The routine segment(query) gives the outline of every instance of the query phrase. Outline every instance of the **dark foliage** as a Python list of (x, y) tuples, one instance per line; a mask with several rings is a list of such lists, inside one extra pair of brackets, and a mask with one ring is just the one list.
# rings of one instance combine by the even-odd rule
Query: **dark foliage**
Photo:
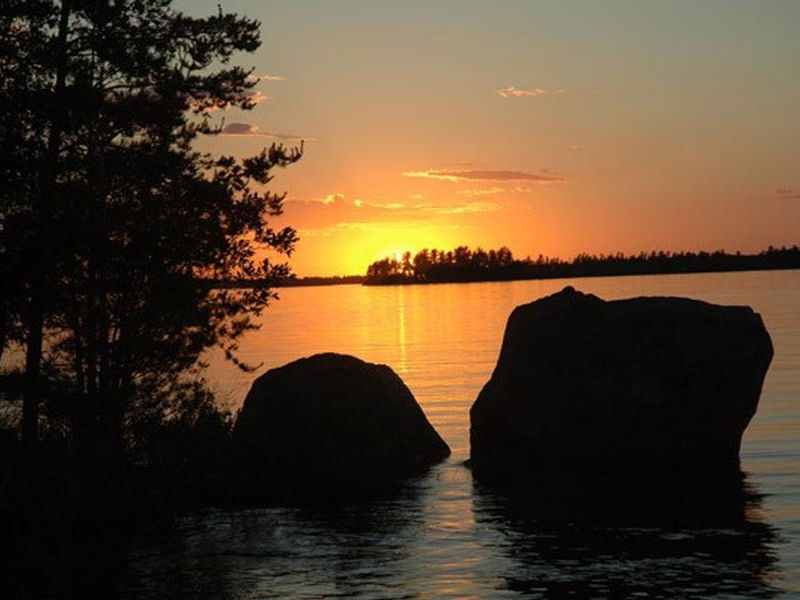
[[(218, 133), (214, 110), (254, 107), (253, 90), (258, 81), (249, 70), (230, 64), (232, 56), (259, 48), (259, 22), (221, 11), (207, 18), (191, 18), (172, 9), (170, 0), (119, 2), (80, 0), (7, 0), (0, 7), (0, 143), (3, 148), (0, 195), (0, 350), (12, 347), (27, 354), (19, 370), (7, 369), (0, 381), (0, 411), (14, 421), (23, 413), (23, 435), (30, 443), (52, 435), (63, 452), (67, 470), (114, 467), (148, 472), (156, 483), (197, 482), (219, 470), (219, 449), (228, 437), (229, 422), (199, 378), (201, 354), (217, 345), (236, 364), (237, 339), (255, 326), (253, 320), (276, 295), (272, 286), (291, 275), (286, 259), (298, 238), (293, 228), (271, 228), (266, 219), (281, 214), (284, 195), (265, 191), (274, 169), (296, 163), (303, 151), (275, 145), (246, 160), (200, 153), (191, 148), (198, 135)], [(254, 288), (216, 289), (209, 280), (260, 281)]]
[(386, 258), (372, 263), (368, 268), (364, 284), (371, 285), (485, 281), (655, 274), (759, 270), (800, 268), (800, 249), (796, 246), (778, 249), (771, 247), (756, 255), (729, 254), (721, 250), (713, 252), (653, 252), (627, 256), (620, 253), (612, 255), (598, 255), (580, 254), (570, 261), (540, 256), (536, 259), (514, 259), (509, 248), (485, 251), (480, 248), (474, 251), (465, 246), (461, 246), (452, 251), (423, 249), (413, 257), (407, 251), (400, 260)]

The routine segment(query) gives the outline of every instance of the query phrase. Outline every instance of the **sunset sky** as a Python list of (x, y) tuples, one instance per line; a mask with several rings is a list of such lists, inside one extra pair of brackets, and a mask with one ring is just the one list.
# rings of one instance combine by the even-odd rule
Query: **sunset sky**
[[(405, 249), (509, 246), (517, 257), (546, 255), (570, 258), (579, 253), (637, 252), (648, 249), (753, 251), (800, 241), (800, 1), (668, 1), (411, 1), (339, 0), (335, 2), (222, 0), (223, 9), (261, 19), (263, 45), (257, 53), (238, 59), (264, 78), (258, 88), (263, 100), (254, 110), (220, 112), (228, 134), (199, 141), (198, 148), (244, 157), (277, 140), (306, 140), (303, 161), (277, 174), (271, 188), (289, 193), (281, 223), (296, 227), (301, 239), (291, 262), (298, 275), (363, 274), (371, 261)], [(175, 5), (194, 14), (212, 14), (218, 1), (181, 1)]]

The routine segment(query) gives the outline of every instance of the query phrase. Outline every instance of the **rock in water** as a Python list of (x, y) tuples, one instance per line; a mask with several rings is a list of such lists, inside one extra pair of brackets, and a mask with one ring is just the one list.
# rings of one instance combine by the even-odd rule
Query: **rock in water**
[(267, 372), (254, 382), (235, 424), (233, 441), (241, 492), (250, 497), (285, 499), (304, 498), (317, 493), (350, 495), (391, 485), (405, 477), (418, 473), (449, 455), (450, 449), (428, 421), (409, 389), (388, 366), (368, 363), (351, 356), (327, 353), (298, 360)]
[(683, 298), (643, 297), (608, 302), (568, 287), (556, 294), (516, 308), (510, 315), (496, 369), (471, 408), (471, 464), (477, 476), (505, 480), (525, 478), (534, 473), (549, 474), (644, 472), (737, 469), (741, 436), (756, 410), (762, 384), (773, 354), (772, 343), (759, 315), (747, 307), (726, 307)]

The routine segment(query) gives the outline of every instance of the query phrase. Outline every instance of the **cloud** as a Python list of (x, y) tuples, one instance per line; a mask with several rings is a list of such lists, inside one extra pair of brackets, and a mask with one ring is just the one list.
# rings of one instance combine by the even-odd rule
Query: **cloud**
[(365, 200), (361, 198), (354, 198), (351, 203), (342, 192), (327, 195), (319, 201), (315, 201), (325, 205), (334, 205), (343, 207), (347, 206), (351, 206), (357, 209), (366, 209), (368, 208), (386, 210), (398, 210), (406, 208), (406, 204), (394, 202), (382, 203)]
[(343, 192), (334, 192), (317, 199), (305, 200), (292, 199), (286, 201), (285, 206), (291, 206), (292, 210), (315, 211), (319, 214), (323, 212), (330, 215), (337, 213), (359, 214), (361, 219), (368, 214), (375, 217), (388, 211), (398, 211), (408, 208), (405, 204), (397, 202), (379, 202), (358, 198), (349, 199)]
[(278, 82), (282, 82), (286, 81), (286, 77), (274, 75), (267, 75), (269, 74), (261, 75), (252, 75), (252, 74), (247, 77), (248, 81), (255, 81)]
[[(330, 237), (334, 235), (345, 233), (346, 234), (352, 231), (361, 231), (385, 233), (387, 224), (389, 225), (393, 234), (400, 230), (404, 230), (419, 231), (421, 225), (420, 221), (412, 220), (394, 220), (387, 222), (374, 222), (359, 220), (344, 221), (322, 227), (298, 228), (298, 234), (302, 237)], [(449, 223), (445, 224), (437, 225), (437, 229), (459, 229), (460, 225)]]
[(408, 177), (443, 180), (452, 182), (475, 181), (498, 182), (532, 182), (544, 184), (551, 183), (558, 183), (566, 181), (563, 177), (551, 175), (538, 175), (519, 171), (501, 170), (427, 170), (425, 171), (413, 171), (403, 172), (402, 175)]
[(358, 198), (353, 200), (353, 205), (360, 209), (365, 207), (382, 209), (389, 210), (396, 210), (403, 209), (407, 206), (402, 203), (393, 202), (385, 203), (378, 203), (372, 202)]
[(227, 125), (222, 129), (221, 134), (226, 135), (256, 135), (259, 131), (257, 126), (247, 123), (234, 122)]
[[(260, 90), (244, 90), (237, 94), (233, 104), (226, 105), (223, 110), (227, 111), (235, 108), (234, 103), (246, 102), (252, 107), (273, 99), (273, 97), (264, 95)], [(208, 100), (210, 96), (207, 92), (200, 91), (189, 99), (189, 105), (195, 111), (212, 113), (220, 110), (220, 107), (213, 104), (209, 104)]]
[(503, 209), (499, 204), (488, 202), (472, 202), (463, 205), (445, 206), (431, 206), (421, 207), (422, 210), (441, 215), (464, 214), (488, 212), (495, 212)]
[(774, 192), (776, 196), (783, 198), (800, 199), (800, 189), (789, 187), (779, 187)]
[(424, 203), (409, 205), (391, 200), (379, 201), (360, 198), (348, 198), (344, 193), (336, 192), (317, 199), (309, 200), (290, 199), (284, 203), (284, 214), (298, 230), (319, 230), (334, 227), (346, 227), (353, 223), (368, 224), (373, 227), (380, 224), (405, 222), (428, 223), (460, 215), (464, 216), (501, 211), (502, 205), (492, 202), (482, 202), (478, 201), (446, 205), (430, 203)]
[(505, 192), (506, 188), (496, 187), (491, 188), (477, 189), (468, 189), (460, 190), (455, 193), (458, 195), (471, 196), (475, 196), (492, 195)]
[(272, 138), (278, 139), (283, 141), (300, 142), (313, 142), (317, 141), (317, 138), (309, 136), (305, 136), (296, 134), (290, 134), (278, 132), (262, 132), (261, 135)]
[(301, 239), (309, 238), (326, 237), (331, 237), (334, 232), (334, 228), (321, 229), (307, 228), (298, 228), (297, 232)]
[(285, 141), (290, 141), (294, 142), (303, 141), (317, 141), (312, 137), (293, 134), (265, 131), (260, 130), (257, 126), (249, 123), (232, 122), (223, 127), (219, 135), (234, 136), (253, 136), (273, 138)]
[[(394, 202), (377, 202), (360, 198), (355, 198), (351, 201), (347, 199), (345, 194), (340, 192), (328, 194), (321, 199), (308, 201), (307, 204), (321, 204), (327, 206), (335, 206), (345, 208), (365, 209), (359, 212), (363, 213), (368, 209), (377, 209), (373, 212), (384, 211), (396, 211), (408, 208), (404, 203)], [(300, 203), (303, 201), (291, 201), (296, 203)]]
[(527, 194), (536, 192), (533, 188), (521, 186), (515, 186), (510, 188), (496, 187), (473, 189), (466, 189), (457, 191), (456, 194), (463, 196), (478, 196), (493, 195), (501, 193), (523, 193)]
[(325, 196), (320, 202), (326, 205), (343, 205), (345, 202), (345, 195), (342, 193), (333, 193)]
[(562, 94), (566, 91), (562, 89), (532, 88), (518, 88), (514, 86), (510, 86), (506, 88), (496, 90), (496, 94), (504, 98), (513, 97), (525, 97), (529, 96), (534, 97), (545, 95), (558, 94)]
[[(265, 95), (262, 91), (255, 89), (246, 89), (237, 93), (232, 105), (230, 104), (221, 108), (226, 111), (237, 107), (236, 104), (244, 102), (253, 107), (263, 103), (274, 99), (274, 97)], [(197, 92), (188, 98), (190, 107), (197, 112), (207, 112), (211, 113), (220, 110), (221, 107), (209, 102), (210, 94), (202, 90)], [(276, 82), (286, 81), (286, 77), (270, 75), (250, 75), (246, 78), (250, 83), (263, 81)]]
[(264, 95), (260, 90), (254, 90), (246, 90), (240, 93), (238, 96), (239, 99), (246, 99), (250, 104), (257, 105), (266, 102), (273, 99), (273, 97)]

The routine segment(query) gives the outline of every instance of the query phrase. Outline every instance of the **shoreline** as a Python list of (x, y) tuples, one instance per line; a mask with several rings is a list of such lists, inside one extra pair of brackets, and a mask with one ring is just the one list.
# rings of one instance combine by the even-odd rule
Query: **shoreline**
[[(618, 277), (664, 275), (678, 275), (703, 274), (774, 271), (800, 270), (800, 265), (791, 265), (787, 266), (781, 266), (757, 268), (752, 267), (723, 269), (682, 270), (629, 272), (615, 272), (568, 274), (557, 274), (550, 276), (542, 276), (499, 278), (435, 280), (437, 281), (414, 280), (370, 282), (365, 280), (361, 285), (378, 287), (384, 286), (421, 285), (482, 283), (497, 282), (526, 281), (564, 279), (575, 279), (609, 277)], [(332, 283), (323, 285), (336, 285)]]
[(367, 276), (306, 277), (295, 280), (263, 285), (244, 282), (218, 282), (212, 285), (218, 289), (253, 289), (261, 287), (280, 288), (307, 287), (317, 287), (343, 285), (361, 285), (373, 287), (389, 286), (484, 283), (493, 282), (528, 281), (562, 279), (576, 279), (606, 277), (696, 274), (753, 272), (795, 270), (800, 269), (800, 265), (754, 267), (750, 266), (739, 268), (684, 270), (673, 270), (661, 271), (657, 270), (634, 272), (611, 272), (541, 275), (526, 277), (497, 277), (439, 280), (398, 279), (389, 281), (369, 282)]

